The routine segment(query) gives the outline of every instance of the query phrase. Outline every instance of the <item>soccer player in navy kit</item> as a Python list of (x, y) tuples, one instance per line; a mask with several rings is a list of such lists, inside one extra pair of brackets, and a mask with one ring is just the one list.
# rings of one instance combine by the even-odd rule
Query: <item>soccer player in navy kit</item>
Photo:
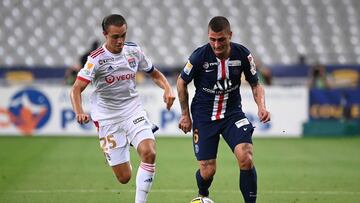
[[(254, 60), (248, 49), (239, 44), (231, 42), (232, 34), (229, 21), (225, 17), (217, 16), (210, 20), (208, 27), (208, 36), (209, 42), (203, 46), (196, 49), (189, 58), (189, 59), (177, 81), (177, 87), (179, 99), (181, 107), (181, 117), (179, 123), (179, 128), (186, 133), (193, 130), (193, 143), (195, 155), (199, 163), (199, 169), (196, 173), (196, 179), (199, 190), (199, 196), (209, 196), (209, 189), (216, 171), (216, 159), (220, 133), (224, 139), (232, 150), (237, 159), (240, 170), (240, 177), (239, 186), (246, 203), (251, 203), (256, 202), (257, 188), (257, 176), (253, 161), (253, 154), (252, 135), (254, 128), (248, 120), (242, 110), (240, 92), (241, 74), (244, 73), (246, 80), (250, 83), (254, 99), (258, 107), (258, 116), (261, 122), (265, 123), (270, 121), (270, 115), (265, 106), (264, 91), (262, 87), (259, 83)], [(187, 86), (193, 79), (196, 90), (191, 106), (191, 110), (192, 120), (191, 120), (188, 101), (188, 93)]]

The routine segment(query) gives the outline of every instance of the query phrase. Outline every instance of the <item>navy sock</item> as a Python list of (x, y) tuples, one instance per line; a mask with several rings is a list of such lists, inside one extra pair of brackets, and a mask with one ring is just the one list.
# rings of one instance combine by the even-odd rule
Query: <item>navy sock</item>
[(240, 170), (240, 181), (239, 186), (245, 201), (245, 203), (254, 203), (256, 202), (257, 188), (257, 176), (256, 171), (254, 166), (252, 169), (248, 170)]
[(208, 180), (204, 180), (200, 173), (200, 170), (197, 170), (196, 175), (197, 184), (199, 189), (199, 195), (207, 197), (209, 194), (209, 190), (208, 190), (213, 180), (213, 178), (211, 178)]

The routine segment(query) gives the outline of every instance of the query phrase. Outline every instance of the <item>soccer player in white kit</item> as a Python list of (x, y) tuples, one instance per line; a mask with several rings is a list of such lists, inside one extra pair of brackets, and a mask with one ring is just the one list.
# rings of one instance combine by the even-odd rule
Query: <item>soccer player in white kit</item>
[(90, 82), (94, 85), (95, 89), (91, 99), (91, 117), (98, 129), (99, 135), (100, 145), (103, 150), (108, 163), (112, 168), (115, 175), (120, 183), (125, 184), (130, 180), (132, 168), (130, 162), (130, 156), (129, 149), (131, 144), (134, 146), (140, 156), (141, 162), (136, 175), (136, 188), (135, 203), (145, 203), (153, 181), (155, 172), (155, 161), (156, 151), (154, 135), (151, 128), (153, 126), (147, 117), (140, 100), (136, 87), (135, 75), (137, 71), (143, 71), (149, 74), (152, 79), (158, 86), (164, 90), (163, 99), (166, 104), (166, 109), (170, 109), (175, 99), (172, 89), (164, 75), (152, 65), (151, 61), (146, 57), (140, 48), (136, 44), (129, 42), (125, 42), (127, 30), (127, 23), (121, 15), (113, 14), (104, 18), (102, 23), (103, 33), (106, 40), (103, 46), (93, 51), (88, 57), (87, 62), (79, 72), (77, 79), (72, 88), (70, 96), (77, 120), (81, 124), (86, 123), (90, 120), (90, 116), (83, 111), (81, 100), (81, 94)]

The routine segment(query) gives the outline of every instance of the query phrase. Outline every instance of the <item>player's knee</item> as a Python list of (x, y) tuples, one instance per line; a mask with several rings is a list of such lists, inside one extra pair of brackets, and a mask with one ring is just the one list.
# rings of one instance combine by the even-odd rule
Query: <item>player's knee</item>
[(147, 149), (142, 151), (140, 156), (141, 156), (142, 161), (146, 163), (155, 163), (156, 156), (156, 152), (155, 149), (151, 148), (149, 148)]
[(214, 176), (216, 172), (216, 168), (214, 167), (205, 167), (207, 168), (202, 168), (200, 171), (200, 173), (203, 179), (206, 180), (210, 179)]
[(252, 168), (253, 166), (253, 158), (251, 154), (249, 153), (246, 154), (240, 158), (240, 169), (248, 170)]

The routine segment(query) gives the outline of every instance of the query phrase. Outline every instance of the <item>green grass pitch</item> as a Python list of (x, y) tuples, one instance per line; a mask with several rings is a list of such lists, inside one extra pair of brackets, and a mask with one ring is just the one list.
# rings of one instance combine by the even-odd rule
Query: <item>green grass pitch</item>
[[(132, 203), (134, 198), (135, 178), (138, 163), (138, 159), (132, 148), (133, 178), (127, 185), (122, 185), (117, 182), (110, 168), (106, 165), (96, 137), (0, 137), (0, 202), (9, 203), (99, 203), (115, 202)], [(254, 156), (258, 174), (258, 203), (346, 203), (360, 202), (360, 137), (353, 137), (340, 138), (286, 138), (276, 139), (254, 138)], [(149, 196), (149, 203), (188, 203), (197, 193), (194, 173), (197, 167), (197, 163), (193, 155), (191, 140), (189, 137), (177, 138), (162, 137), (157, 139), (157, 171), (152, 190)], [(235, 159), (226, 144), (221, 140), (217, 161), (218, 169), (210, 193), (212, 199), (219, 203), (243, 202), (238, 186), (239, 172)]]

